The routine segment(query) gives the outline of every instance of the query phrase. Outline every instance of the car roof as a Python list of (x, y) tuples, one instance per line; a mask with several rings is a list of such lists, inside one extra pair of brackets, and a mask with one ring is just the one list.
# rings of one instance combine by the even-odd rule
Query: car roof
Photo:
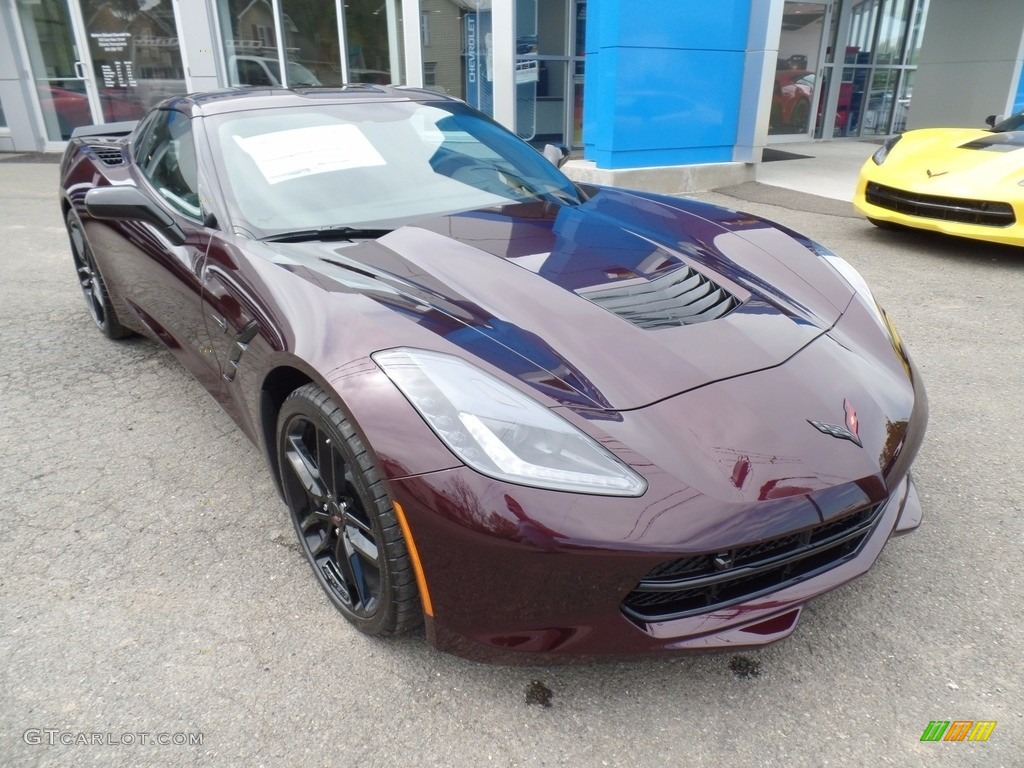
[(193, 116), (206, 116), (253, 109), (257, 109), (311, 106), (315, 104), (335, 104), (402, 101), (415, 102), (439, 101), (458, 102), (459, 100), (434, 91), (409, 87), (358, 83), (333, 87), (311, 87), (291, 89), (280, 87), (262, 87), (240, 86), (176, 97), (165, 102), (160, 106), (185, 112)]

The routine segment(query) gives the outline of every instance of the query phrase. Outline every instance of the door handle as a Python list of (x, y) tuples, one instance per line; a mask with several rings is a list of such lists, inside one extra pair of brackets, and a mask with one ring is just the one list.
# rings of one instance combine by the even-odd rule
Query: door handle
[(86, 80), (86, 75), (85, 66), (84, 62), (80, 61), (74, 61), (74, 69), (76, 78), (82, 80)]

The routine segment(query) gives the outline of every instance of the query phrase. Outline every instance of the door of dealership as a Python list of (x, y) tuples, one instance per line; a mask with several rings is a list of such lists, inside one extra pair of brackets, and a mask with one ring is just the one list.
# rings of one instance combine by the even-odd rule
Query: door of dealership
[(26, 71), (31, 73), (34, 100), (43, 147), (48, 150), (59, 149), (75, 127), (94, 123), (136, 119), (153, 104), (170, 95), (187, 91), (172, 0), (157, 0), (145, 3), (114, 3), (103, 0), (39, 0), (34, 3), (16, 3)]

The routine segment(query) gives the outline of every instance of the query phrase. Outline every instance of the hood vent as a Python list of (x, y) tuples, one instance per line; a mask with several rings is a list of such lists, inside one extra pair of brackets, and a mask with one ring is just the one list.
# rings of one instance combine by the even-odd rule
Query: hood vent
[(961, 145), (962, 149), (995, 151), (1000, 152), (1011, 152), (1024, 148), (1024, 131), (1011, 131), (1007, 132), (991, 133), (986, 136)]
[(606, 285), (577, 289), (576, 293), (641, 328), (648, 329), (682, 326), (721, 318), (740, 305), (740, 301), (728, 291), (694, 269), (684, 265), (652, 279), (638, 278), (616, 282), (610, 286)]
[(121, 146), (106, 144), (100, 144), (98, 145), (89, 145), (94, 153), (105, 165), (112, 166), (122, 165), (125, 161)]

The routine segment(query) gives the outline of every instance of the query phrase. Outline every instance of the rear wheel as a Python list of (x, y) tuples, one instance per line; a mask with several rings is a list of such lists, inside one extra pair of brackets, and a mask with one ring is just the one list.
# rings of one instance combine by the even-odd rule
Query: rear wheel
[(132, 335), (132, 331), (122, 326), (111, 304), (107, 290), (96, 264), (79, 219), (73, 210), (68, 210), (66, 223), (74, 264), (81, 289), (91, 316), (101, 332), (109, 338), (118, 339)]
[(422, 611), (414, 573), (396, 515), (368, 451), (341, 410), (319, 386), (310, 383), (293, 392), (284, 403), (278, 418), (277, 447), (285, 497), (301, 547), (322, 587), (340, 612), (362, 632), (376, 637), (404, 632), (422, 623)]

